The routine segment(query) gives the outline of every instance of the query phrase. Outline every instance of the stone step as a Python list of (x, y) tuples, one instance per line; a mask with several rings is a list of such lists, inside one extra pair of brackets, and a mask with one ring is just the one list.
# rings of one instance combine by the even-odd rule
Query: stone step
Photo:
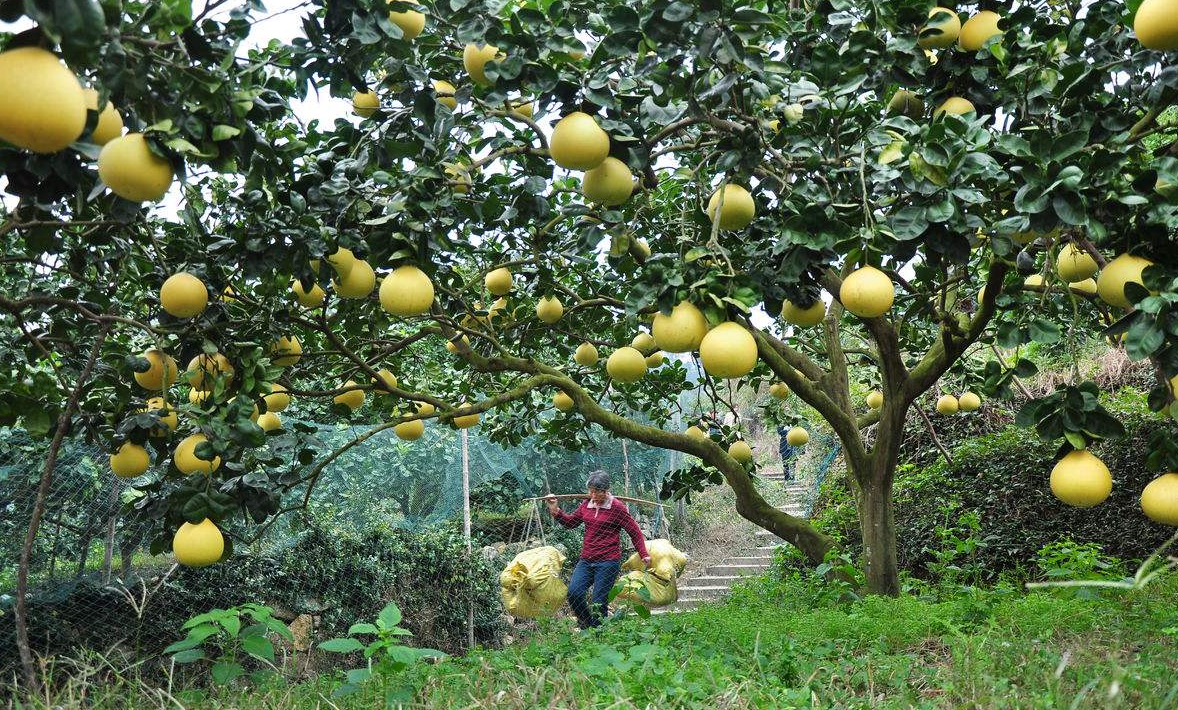
[(730, 588), (726, 586), (708, 587), (709, 588), (699, 587), (680, 590), (679, 601), (703, 599), (709, 600), (718, 598), (730, 592)]
[(721, 564), (707, 568), (708, 574), (738, 575), (742, 576), (759, 574), (769, 570), (770, 564)]
[(725, 563), (738, 564), (766, 564), (771, 563), (773, 559), (773, 555), (751, 555), (749, 556), (736, 556), (727, 559)]
[(741, 577), (734, 575), (718, 575), (714, 576), (703, 576), (687, 579), (678, 584), (680, 591), (698, 586), (704, 587), (719, 586), (723, 586), (727, 587)]
[(770, 557), (775, 553), (779, 546), (780, 545), (769, 545), (752, 548), (758, 552), (769, 555)]
[(766, 538), (772, 538), (776, 540), (783, 540), (774, 533), (767, 530), (758, 530), (755, 534), (756, 537), (759, 538), (758, 542), (762, 541)]

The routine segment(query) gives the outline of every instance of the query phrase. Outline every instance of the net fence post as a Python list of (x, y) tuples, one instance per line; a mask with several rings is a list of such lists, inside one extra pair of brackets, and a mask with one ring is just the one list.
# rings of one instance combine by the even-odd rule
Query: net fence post
[(630, 477), (628, 451), (628, 446), (626, 438), (622, 438), (621, 442), (623, 461), (624, 487), (625, 495), (630, 495)]
[[(464, 537), (468, 555), (469, 562), (473, 563), (471, 523), (470, 490), (469, 432), (465, 428), (461, 430), (462, 450), (462, 484)], [(471, 590), (467, 612), (467, 631), (468, 649), (474, 649), (474, 599), (473, 590)]]

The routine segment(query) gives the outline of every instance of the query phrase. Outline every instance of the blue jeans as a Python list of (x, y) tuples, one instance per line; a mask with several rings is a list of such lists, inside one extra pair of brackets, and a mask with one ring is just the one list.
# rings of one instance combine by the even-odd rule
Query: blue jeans
[[(620, 574), (620, 560), (592, 561), (580, 559), (573, 572), (568, 591), (568, 600), (577, 618), (579, 627), (583, 629), (599, 626), (607, 610), (609, 593)], [(587, 605), (586, 596), (592, 586), (591, 602)]]

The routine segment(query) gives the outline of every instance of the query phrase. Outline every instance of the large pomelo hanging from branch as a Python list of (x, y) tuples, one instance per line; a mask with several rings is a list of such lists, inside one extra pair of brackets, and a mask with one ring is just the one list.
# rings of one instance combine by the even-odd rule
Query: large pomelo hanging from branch
[(703, 314), (695, 305), (685, 300), (674, 307), (669, 315), (665, 315), (660, 312), (655, 314), (651, 329), (651, 333), (658, 348), (671, 353), (686, 353), (698, 349), (701, 341), (708, 331), (707, 322)]
[(706, 334), (702, 340), (699, 349), (701, 362), (705, 370), (714, 377), (725, 379), (744, 377), (755, 366), (758, 356), (756, 341), (746, 328), (735, 322), (728, 321), (718, 325)]

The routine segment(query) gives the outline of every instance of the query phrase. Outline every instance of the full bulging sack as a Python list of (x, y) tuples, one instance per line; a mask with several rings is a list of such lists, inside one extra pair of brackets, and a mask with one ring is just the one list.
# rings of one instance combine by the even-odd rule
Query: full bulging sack
[(532, 619), (553, 614), (567, 599), (567, 586), (560, 576), (565, 557), (556, 547), (544, 546), (523, 551), (516, 555), (500, 574), (501, 598), (506, 611), (515, 618)]

